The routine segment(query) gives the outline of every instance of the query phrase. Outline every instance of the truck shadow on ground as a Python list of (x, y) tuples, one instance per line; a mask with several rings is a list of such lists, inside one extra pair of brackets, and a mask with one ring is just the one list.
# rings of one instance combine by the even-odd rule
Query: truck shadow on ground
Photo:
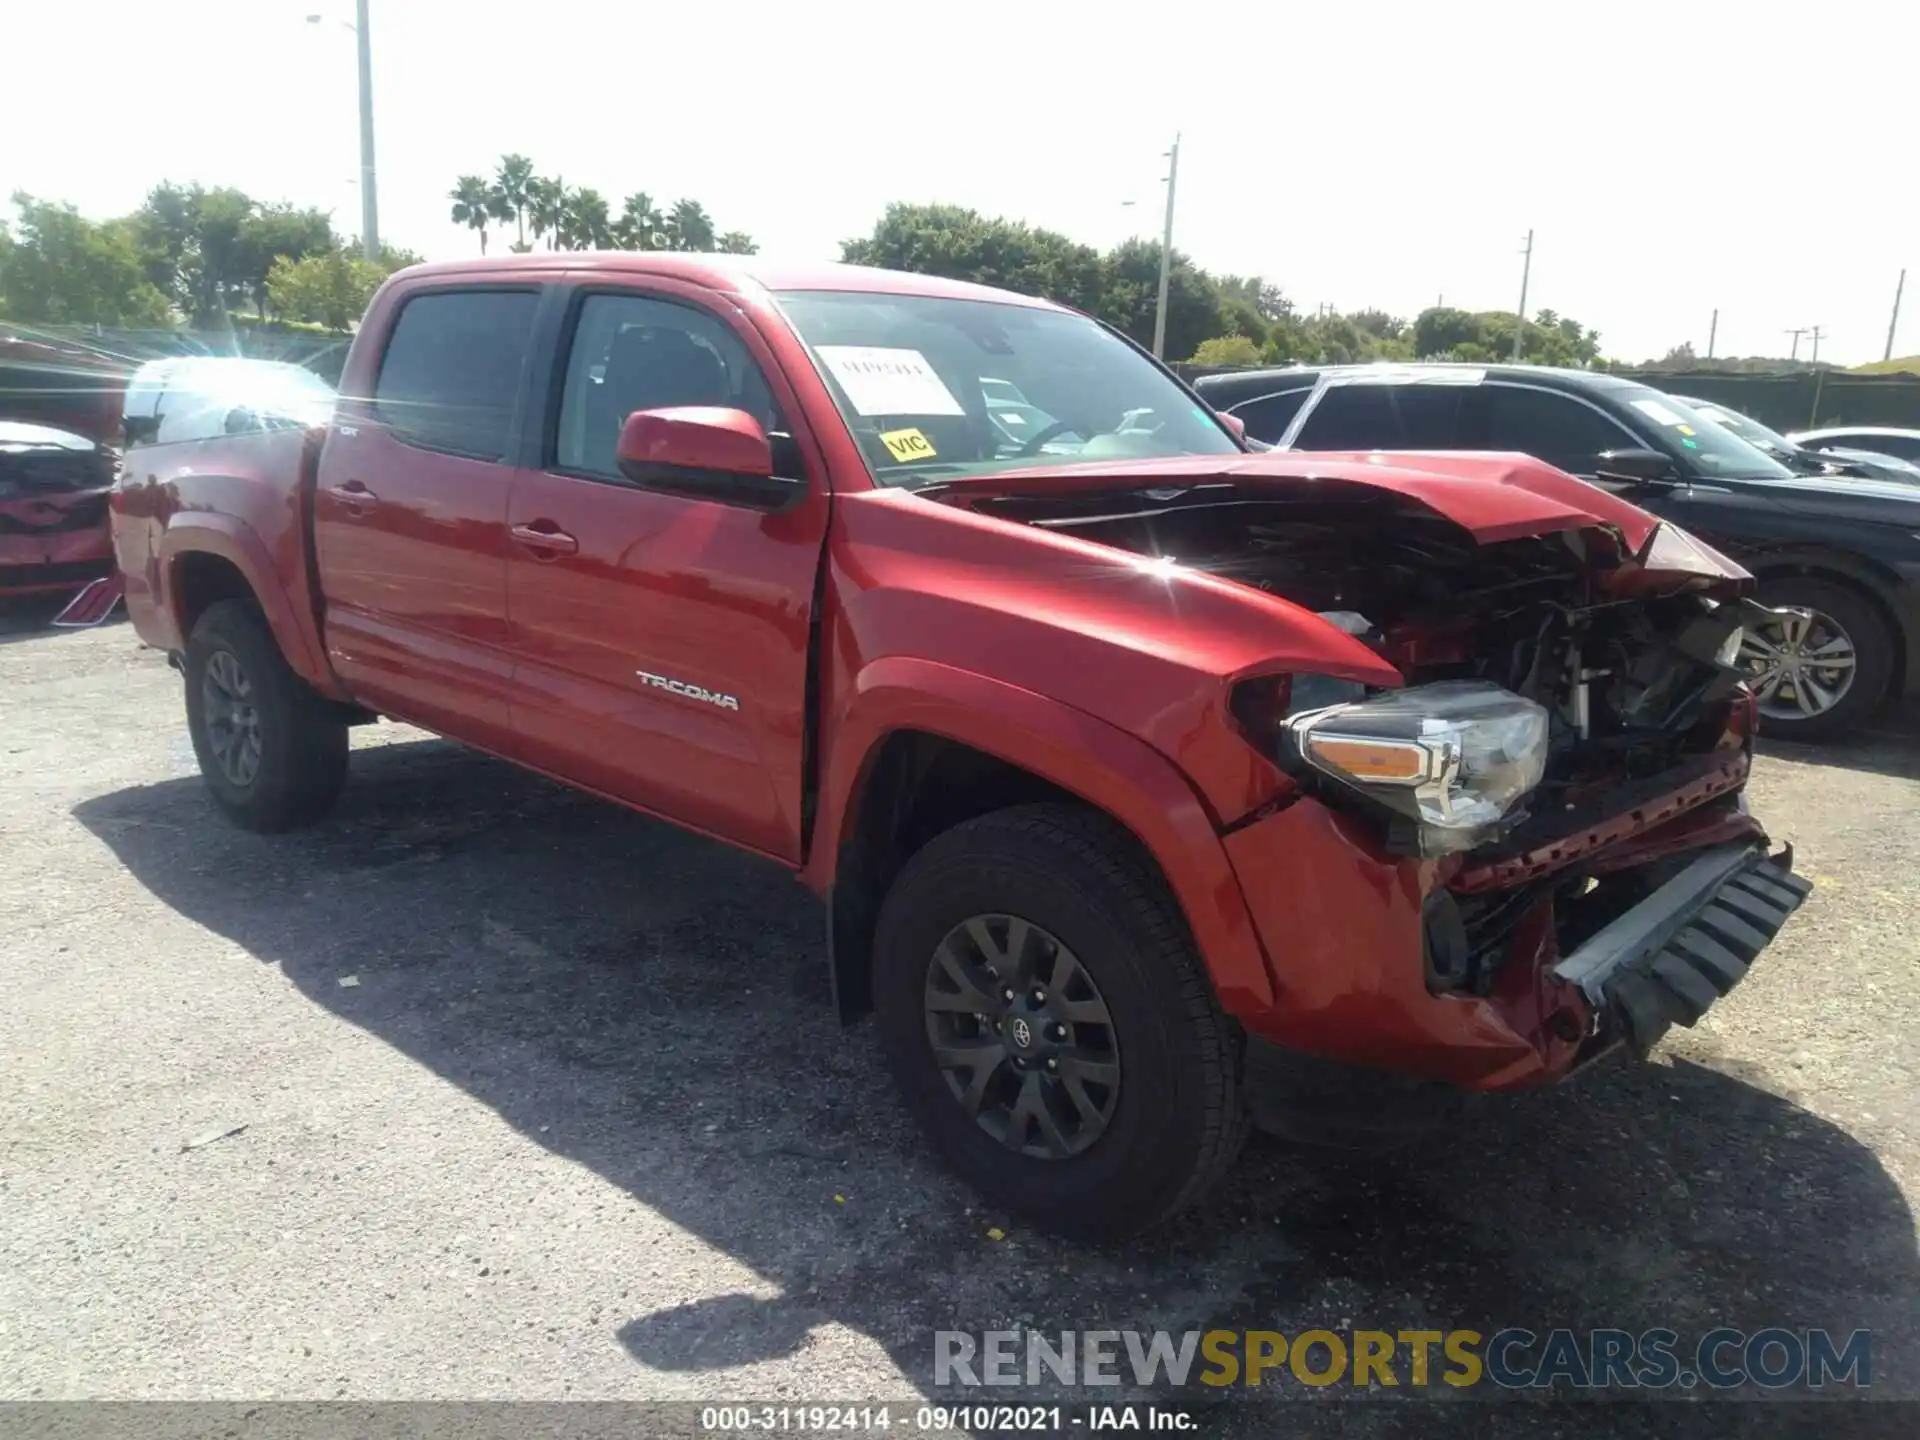
[(1902, 779), (1920, 778), (1920, 702), (1900, 701), (1883, 707), (1857, 730), (1820, 744), (1761, 737), (1756, 748), (1761, 755), (1782, 761), (1874, 773)]
[[(717, 1370), (786, 1355), (835, 1321), (875, 1339), (924, 1395), (976, 1400), (934, 1387), (936, 1329), (1189, 1329), (1669, 1327), (1689, 1335), (1719, 1324), (1876, 1329), (1879, 1390), (1910, 1394), (1911, 1297), (1920, 1290), (1913, 1215), (1870, 1150), (1789, 1100), (1703, 1065), (1609, 1066), (1568, 1088), (1499, 1105), (1476, 1125), (1376, 1157), (1330, 1158), (1258, 1142), (1209, 1207), (1166, 1234), (1109, 1251), (1064, 1245), (987, 1211), (933, 1163), (892, 1097), (869, 1025), (843, 1032), (828, 1006), (819, 905), (779, 870), (438, 741), (365, 748), (336, 818), (302, 835), (255, 838), (218, 819), (195, 778), (128, 789), (83, 802), (75, 814), (161, 902), (281, 969), (307, 995), (476, 1097), (523, 1134), (583, 1165), (768, 1278), (778, 1296), (729, 1295), (630, 1316), (616, 1341), (656, 1370)], [(1468, 1406), (1315, 1405), (1313, 1434), (1484, 1433), (1491, 1412)], [(1623, 1434), (1727, 1434), (1724, 1407), (1611, 1405), (1578, 1428)], [(1299, 1411), (1206, 1394), (1210, 1429), (1290, 1434)], [(1517, 1406), (1512, 1420), (1558, 1432), (1543, 1406)]]

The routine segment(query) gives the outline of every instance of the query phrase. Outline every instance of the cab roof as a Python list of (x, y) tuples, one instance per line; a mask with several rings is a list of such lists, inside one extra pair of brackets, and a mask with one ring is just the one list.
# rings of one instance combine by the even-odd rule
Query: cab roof
[(678, 280), (733, 294), (756, 288), (767, 291), (838, 291), (973, 300), (1055, 310), (1063, 308), (1047, 300), (943, 277), (829, 262), (790, 262), (755, 256), (667, 252), (561, 251), (429, 263), (404, 269), (396, 278), (456, 282), (596, 274), (638, 278), (651, 276)]

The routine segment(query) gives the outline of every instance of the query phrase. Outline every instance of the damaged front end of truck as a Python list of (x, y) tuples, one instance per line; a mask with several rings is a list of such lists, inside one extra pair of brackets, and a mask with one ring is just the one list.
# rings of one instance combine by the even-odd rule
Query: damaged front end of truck
[(1223, 840), (1267, 954), (1275, 988), (1270, 1005), (1236, 1008), (1257, 1074), (1266, 1046), (1484, 1090), (1555, 1081), (1616, 1044), (1644, 1053), (1674, 1024), (1691, 1025), (1736, 984), (1808, 891), (1744, 804), (1756, 710), (1739, 657), (1742, 635), (1766, 614), (1745, 596), (1751, 577), (1722, 555), (1601, 490), (1516, 456), (1301, 457), (1273, 455), (1200, 474), (1169, 474), (1122, 497), (1081, 471), (1006, 480), (972, 506), (1263, 592), (1311, 614), (1385, 663), (1399, 683), (1293, 662), (1226, 676), (1228, 724), (1278, 772), (1271, 797), (1249, 814), (1222, 819)]

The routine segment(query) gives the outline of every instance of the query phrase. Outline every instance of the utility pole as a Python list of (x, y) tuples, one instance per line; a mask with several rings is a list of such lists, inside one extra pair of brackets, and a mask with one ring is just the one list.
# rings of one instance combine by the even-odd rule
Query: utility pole
[(1784, 330), (1792, 338), (1792, 346), (1789, 359), (1797, 361), (1798, 346), (1801, 336), (1808, 333), (1806, 326)]
[(356, 25), (361, 165), (362, 239), (366, 259), (377, 262), (380, 256), (378, 227), (369, 17), (369, 0), (356, 0)]
[[(356, 22), (339, 22), (356, 35), (360, 153), (360, 187), (362, 215), (362, 247), (365, 258), (376, 262), (380, 259), (372, 93), (369, 0), (356, 0)], [(308, 25), (321, 25), (328, 18), (318, 12), (305, 16)]]
[(1811, 364), (1817, 365), (1818, 359), (1819, 346), (1821, 339), (1826, 337), (1827, 333), (1820, 326), (1816, 325), (1808, 330), (1812, 341)]
[(1712, 313), (1706, 359), (1710, 360), (1714, 359), (1717, 334), (1718, 311), (1716, 307)]
[(1512, 357), (1513, 363), (1520, 363), (1522, 356), (1531, 256), (1535, 233), (1530, 229), (1527, 234), (1524, 249), (1523, 274)]
[(1172, 252), (1172, 240), (1180, 137), (1178, 132), (1167, 156), (1170, 162), (1169, 173), (1166, 178), (1167, 192), (1154, 327), (1153, 355), (1164, 360), (1165, 337)]
[(1895, 295), (1886, 344), (1882, 361), (1890, 361), (1892, 358), (1906, 271), (1903, 267), (1900, 273)]

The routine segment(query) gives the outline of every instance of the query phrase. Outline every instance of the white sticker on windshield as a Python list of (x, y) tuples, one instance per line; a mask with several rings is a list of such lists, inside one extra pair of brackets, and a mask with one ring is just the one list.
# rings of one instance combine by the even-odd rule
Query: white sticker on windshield
[(1631, 402), (1634, 407), (1657, 423), (1668, 426), (1682, 426), (1687, 423), (1684, 418), (1656, 400), (1646, 399), (1637, 399)]
[(963, 415), (965, 411), (919, 350), (863, 346), (818, 346), (816, 352), (843, 389), (853, 407), (863, 416), (888, 416)]

